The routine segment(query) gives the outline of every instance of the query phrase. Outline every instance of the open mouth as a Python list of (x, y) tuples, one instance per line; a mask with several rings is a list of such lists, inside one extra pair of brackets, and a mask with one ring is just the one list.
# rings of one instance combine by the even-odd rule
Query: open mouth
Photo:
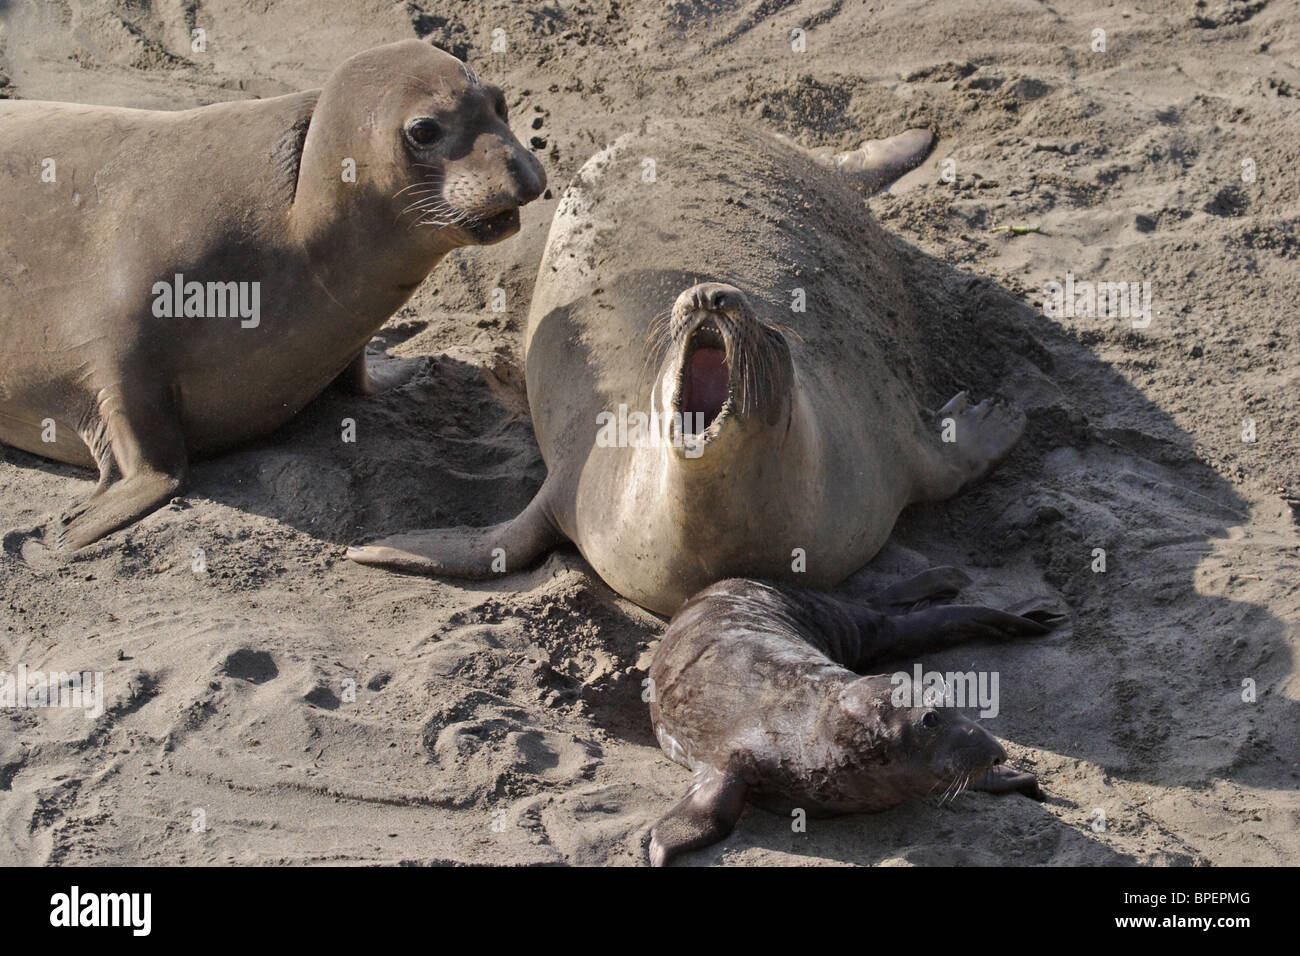
[(730, 373), (725, 342), (716, 326), (706, 323), (695, 329), (687, 343), (678, 391), (678, 410), (682, 415), (682, 430), (685, 436), (701, 435), (725, 414), (730, 398)]
[(506, 238), (516, 233), (520, 226), (520, 215), (517, 207), (513, 207), (462, 227), (468, 233), (480, 244), (489, 244)]

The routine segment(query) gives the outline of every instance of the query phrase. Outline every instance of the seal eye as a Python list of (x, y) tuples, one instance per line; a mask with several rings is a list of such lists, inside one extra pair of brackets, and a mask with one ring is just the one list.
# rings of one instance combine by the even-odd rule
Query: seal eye
[(442, 129), (436, 121), (430, 118), (420, 118), (409, 123), (406, 129), (406, 134), (412, 143), (422, 147), (432, 145), (442, 136)]
[(499, 92), (496, 95), (493, 106), (497, 115), (505, 122), (508, 118), (508, 113), (506, 101), (503, 93)]
[(935, 727), (939, 723), (939, 719), (937, 713), (933, 711), (929, 711), (923, 715), (921, 722), (924, 727), (931, 728)]

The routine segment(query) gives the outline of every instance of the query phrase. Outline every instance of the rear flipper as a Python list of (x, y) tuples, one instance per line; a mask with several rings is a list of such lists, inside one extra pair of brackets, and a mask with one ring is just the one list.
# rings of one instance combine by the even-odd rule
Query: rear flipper
[(836, 155), (829, 161), (818, 156), (819, 161), (833, 166), (859, 190), (866, 193), (878, 191), (920, 164), (929, 153), (934, 141), (933, 133), (924, 129), (915, 128), (885, 139), (864, 141), (858, 149)]
[[(832, 655), (840, 664), (861, 674), (874, 662), (883, 658), (914, 657), (975, 640), (999, 641), (1046, 634), (1061, 616), (1044, 610), (1018, 615), (986, 607), (963, 605), (941, 605), (901, 614), (886, 614), (867, 606), (838, 600), (841, 607), (847, 610), (857, 628), (856, 640)], [(903, 582), (902, 588), (907, 589), (912, 582)], [(924, 575), (912, 581), (923, 582)]]
[(1004, 765), (997, 765), (988, 770), (979, 780), (971, 783), (968, 788), (995, 794), (1020, 793), (1040, 802), (1045, 801), (1045, 796), (1035, 776), (1031, 773), (1015, 770)]
[(880, 190), (920, 164), (930, 152), (934, 142), (933, 134), (926, 129), (915, 128), (885, 139), (867, 140), (857, 149), (837, 154), (828, 148), (805, 150), (815, 161), (840, 173), (859, 191), (869, 194)]
[(740, 778), (705, 765), (696, 770), (694, 780), (685, 797), (652, 827), (649, 848), (649, 858), (652, 866), (662, 866), (681, 853), (711, 845), (725, 838), (733, 829), (745, 806), (747, 788)]
[(973, 640), (1005, 641), (1009, 639), (1047, 634), (1050, 628), (1032, 616), (1021, 616), (986, 607), (963, 605), (944, 605), (885, 618), (876, 648), (877, 652), (913, 656), (943, 649)]
[(147, 386), (123, 384), (103, 389), (98, 396), (96, 413), (91, 417), (83, 436), (100, 469), (100, 481), (90, 498), (61, 515), (55, 537), (57, 548), (69, 551), (79, 549), (140, 518), (167, 502), (182, 486), (188, 469), (184, 437), (170, 396)]
[(565, 540), (547, 515), (544, 502), (545, 485), (532, 502), (513, 520), (485, 528), (451, 528), (420, 530), (387, 537), (363, 546), (353, 546), (347, 550), (346, 557), (359, 563), (381, 566), (412, 573), (470, 579), (484, 579), (528, 566), (544, 553)]

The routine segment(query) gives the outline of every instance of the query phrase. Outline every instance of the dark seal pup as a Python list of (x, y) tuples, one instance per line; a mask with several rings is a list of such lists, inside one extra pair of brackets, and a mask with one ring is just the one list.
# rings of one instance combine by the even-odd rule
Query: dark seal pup
[(693, 771), (694, 780), (685, 797), (652, 828), (649, 852), (652, 865), (662, 865), (679, 853), (707, 846), (728, 835), (748, 802), (784, 814), (800, 807), (812, 816), (881, 811), (913, 798), (970, 787), (995, 792), (1019, 791), (1041, 799), (1034, 776), (1005, 768), (1005, 750), (991, 734), (951, 708), (895, 705), (896, 685), (889, 675), (861, 676), (857, 674), (882, 657), (907, 658), (975, 638), (999, 639), (1044, 634), (1048, 628), (1037, 620), (982, 607), (951, 605), (898, 613), (898, 608), (955, 592), (955, 569), (936, 569), (886, 591), (879, 603), (894, 614), (813, 591), (747, 579), (730, 579), (714, 584), (687, 601), (672, 619), (650, 664), (650, 715), (658, 741), (667, 757)]
[(64, 515), (56, 539), (61, 548), (77, 549), (146, 514), (175, 495), (191, 460), (269, 434), (336, 380), (366, 390), (365, 345), (446, 254), (458, 246), (496, 242), (519, 229), (519, 207), (541, 194), (546, 175), (508, 128), (504, 96), (454, 57), (412, 39), (362, 52), (335, 69), (322, 90), (172, 112), (20, 101), (0, 103), (0, 441), (44, 457), (99, 469), (99, 484), (90, 498)]

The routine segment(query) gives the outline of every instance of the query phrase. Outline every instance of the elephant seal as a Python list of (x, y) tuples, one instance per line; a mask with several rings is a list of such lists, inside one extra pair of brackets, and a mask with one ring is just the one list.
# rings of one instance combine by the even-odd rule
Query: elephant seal
[[(973, 406), (962, 392), (938, 413), (926, 412), (917, 397), (913, 357), (932, 346), (908, 286), (905, 262), (842, 175), (761, 132), (712, 121), (658, 120), (620, 138), (585, 164), (556, 207), (536, 281), (525, 336), (526, 377), (533, 427), (549, 472), (535, 499), (516, 519), (491, 528), (412, 531), (348, 550), (354, 560), (422, 573), (481, 578), (523, 566), (567, 538), (614, 591), (665, 616), (702, 587), (730, 576), (758, 577), (820, 588), (831, 588), (876, 555), (906, 504), (946, 498), (999, 463), (1022, 433), (1023, 413), (992, 401)], [(901, 169), (895, 149), (872, 154)]]
[(949, 706), (916, 706), (910, 692), (897, 699), (900, 683), (890, 675), (856, 676), (880, 657), (906, 657), (976, 638), (1002, 639), (1047, 633), (1039, 621), (983, 607), (949, 605), (899, 612), (900, 607), (948, 593), (951, 569), (935, 569), (882, 595), (883, 610), (806, 590), (746, 579), (723, 580), (693, 597), (673, 616), (650, 665), (650, 714), (656, 737), (667, 757), (693, 771), (693, 782), (685, 797), (651, 828), (649, 861), (659, 867), (679, 853), (709, 845), (728, 835), (748, 802), (786, 815), (798, 807), (813, 816), (882, 811), (907, 800), (941, 792), (950, 797), (969, 787), (1000, 793), (1015, 791), (1043, 799), (1034, 776), (1005, 767), (1006, 752), (993, 736)]
[(181, 488), (190, 460), (269, 434), (336, 380), (366, 388), (365, 345), (446, 253), (459, 246), (496, 242), (519, 229), (518, 207), (540, 195), (546, 180), (540, 164), (509, 132), (503, 95), (455, 57), (411, 39), (362, 52), (335, 69), (322, 90), (171, 112), (18, 101), (0, 102), (0, 441), (46, 458), (99, 468), (99, 483), (91, 498), (62, 516), (56, 540), (62, 548), (77, 549), (150, 512)]

